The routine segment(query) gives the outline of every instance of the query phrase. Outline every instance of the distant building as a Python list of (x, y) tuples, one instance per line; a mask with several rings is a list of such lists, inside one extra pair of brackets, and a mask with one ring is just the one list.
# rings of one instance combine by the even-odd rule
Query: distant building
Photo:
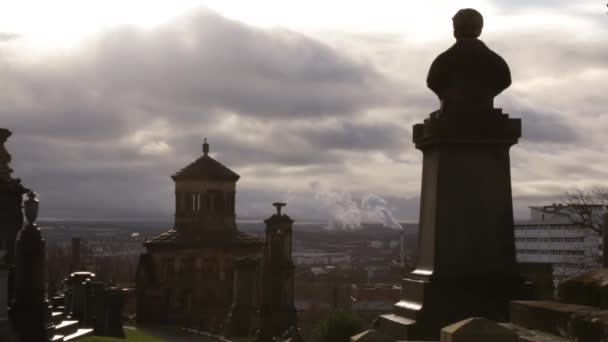
[(339, 266), (342, 268), (350, 268), (351, 262), (351, 255), (344, 253), (335, 253), (313, 252), (308, 253), (304, 252), (300, 253), (293, 253), (292, 256), (295, 265), (320, 265), (318, 266), (329, 265)]
[[(601, 239), (598, 233), (570, 222), (567, 213), (573, 208), (560, 204), (555, 204), (548, 206), (530, 207), (531, 211), (530, 220), (515, 223), (515, 239), (517, 258), (518, 263), (550, 263), (553, 267), (553, 280), (555, 285), (563, 279), (577, 275), (583, 272), (600, 266), (601, 244)], [(602, 210), (602, 206), (589, 206), (589, 210)]]
[(401, 292), (401, 284), (351, 284), (351, 298), (350, 309), (355, 312), (368, 323), (370, 323), (381, 314), (388, 312), (393, 309), (394, 304), (400, 300)]
[(137, 289), (137, 322), (147, 322), (185, 324), (207, 330), (217, 329), (223, 324), (232, 303), (234, 266), (235, 260), (244, 257), (261, 258), (263, 242), (238, 230), (235, 220), (235, 205), (236, 183), (240, 176), (209, 156), (209, 146), (206, 142), (203, 146), (204, 155), (172, 176), (175, 183), (175, 226), (166, 232), (148, 240), (144, 243), (147, 253), (141, 254), (136, 277)]

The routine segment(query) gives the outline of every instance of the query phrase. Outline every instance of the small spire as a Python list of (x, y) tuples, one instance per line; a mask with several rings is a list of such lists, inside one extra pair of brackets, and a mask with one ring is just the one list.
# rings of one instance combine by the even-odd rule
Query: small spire
[(272, 204), (274, 205), (272, 206), (275, 206), (277, 210), (277, 215), (280, 216), (281, 216), (281, 211), (282, 207), (286, 206), (286, 203), (283, 203), (277, 202)]
[(204, 155), (208, 155), (209, 151), (209, 144), (207, 142), (207, 138), (204, 138), (203, 149), (203, 151)]

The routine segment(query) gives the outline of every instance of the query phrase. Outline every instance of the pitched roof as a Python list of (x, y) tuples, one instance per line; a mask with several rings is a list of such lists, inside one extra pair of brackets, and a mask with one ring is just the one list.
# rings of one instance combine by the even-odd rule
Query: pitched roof
[(216, 232), (211, 232), (207, 235), (185, 236), (174, 228), (168, 231), (150, 239), (143, 244), (146, 246), (173, 246), (196, 247), (226, 247), (249, 246), (259, 246), (263, 245), (263, 241), (241, 231), (229, 231), (223, 234)]
[(209, 145), (205, 137), (203, 148), (203, 156), (174, 174), (172, 177), (173, 180), (186, 178), (233, 181), (236, 182), (240, 177), (240, 176), (217, 161), (209, 156)]
[(193, 178), (198, 179), (221, 180), (232, 181), (236, 182), (240, 177), (240, 176), (208, 155), (209, 154), (204, 154), (203, 156), (174, 174), (171, 179), (177, 180), (175, 179)]

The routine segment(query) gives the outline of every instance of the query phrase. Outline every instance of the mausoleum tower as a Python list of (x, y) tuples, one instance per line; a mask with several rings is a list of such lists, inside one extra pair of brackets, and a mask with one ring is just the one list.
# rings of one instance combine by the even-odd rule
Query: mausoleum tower
[(235, 203), (236, 183), (240, 176), (217, 161), (209, 155), (209, 145), (205, 139), (203, 146), (203, 155), (195, 161), (174, 174), (172, 178), (175, 183), (175, 229), (179, 232), (186, 235), (199, 235), (204, 232), (216, 231), (227, 232), (236, 232), (235, 215)]

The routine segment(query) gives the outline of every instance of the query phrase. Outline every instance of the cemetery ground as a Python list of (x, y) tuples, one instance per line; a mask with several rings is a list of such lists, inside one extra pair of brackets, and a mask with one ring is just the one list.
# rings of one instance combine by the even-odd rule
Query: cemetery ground
[(125, 338), (117, 338), (97, 336), (92, 336), (84, 338), (80, 341), (85, 342), (116, 342), (120, 341), (125, 342), (168, 342), (169, 340), (161, 338), (156, 337), (138, 330), (132, 329), (125, 329)]

